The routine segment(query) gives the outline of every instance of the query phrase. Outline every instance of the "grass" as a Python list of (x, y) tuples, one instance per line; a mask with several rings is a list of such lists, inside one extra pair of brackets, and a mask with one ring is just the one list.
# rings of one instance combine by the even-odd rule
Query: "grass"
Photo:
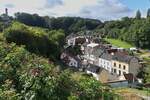
[(146, 90), (141, 90), (130, 88), (116, 88), (114, 89), (115, 93), (122, 94), (135, 94), (145, 96), (150, 96), (150, 92)]
[(106, 38), (105, 37), (105, 41), (106, 41), (115, 46), (120, 47), (127, 49), (133, 47), (134, 47), (134, 46), (126, 42), (122, 41), (118, 39)]
[(83, 73), (81, 72), (76, 72), (72, 73), (72, 78), (75, 80), (79, 81), (82, 76)]

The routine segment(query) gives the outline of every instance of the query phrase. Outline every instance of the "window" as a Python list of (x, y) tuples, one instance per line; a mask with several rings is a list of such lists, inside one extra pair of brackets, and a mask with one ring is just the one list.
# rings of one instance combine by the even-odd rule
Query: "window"
[(114, 71), (115, 74), (117, 72), (115, 68)]
[(111, 68), (111, 72), (113, 72), (113, 68)]
[(126, 72), (123, 72), (123, 74), (126, 74)]
[(121, 68), (121, 64), (119, 64), (119, 68)]
[(114, 67), (116, 67), (116, 63), (114, 63)]
[(126, 68), (125, 64), (123, 67), (124, 71)]
[(107, 62), (108, 67), (109, 66), (109, 62)]
[(119, 69), (119, 77), (121, 75), (121, 71)]

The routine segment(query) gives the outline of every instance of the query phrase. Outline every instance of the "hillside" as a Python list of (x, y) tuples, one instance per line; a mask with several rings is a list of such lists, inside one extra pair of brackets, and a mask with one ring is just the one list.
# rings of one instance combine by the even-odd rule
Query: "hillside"
[(76, 17), (60, 17), (56, 18), (45, 16), (43, 17), (36, 14), (20, 13), (16, 13), (15, 15), (15, 19), (18, 21), (23, 23), (27, 25), (34, 26), (42, 27), (51, 29), (56, 30), (60, 29), (64, 30), (64, 31), (67, 35), (71, 33), (72, 32), (76, 32), (90, 30), (94, 30), (94, 29), (103, 27), (103, 23), (99, 20), (93, 19), (84, 18)]
[(60, 52), (64, 43), (64, 39), (65, 35), (64, 35), (63, 31), (59, 30), (51, 30), (51, 31), (47, 29), (36, 27), (30, 27), (21, 23), (17, 22), (14, 21), (4, 32), (4, 36), (5, 36), (7, 41), (10, 43), (10, 42), (14, 42), (18, 45), (25, 45), (26, 49), (30, 51), (31, 52), (48, 57), (54, 57), (58, 58)]
[(149, 36), (150, 30), (150, 17), (137, 19), (138, 18), (132, 18), (124, 17), (126, 18), (122, 18), (122, 20), (118, 20), (114, 21), (105, 22), (104, 28), (100, 29), (103, 30), (104, 34), (108, 34), (107, 35), (106, 37), (110, 38), (119, 39), (123, 41), (127, 42), (136, 46), (137, 47), (141, 48), (145, 48), (150, 49), (150, 34)]
[(106, 21), (104, 23), (99, 20), (91, 19), (76, 17), (64, 17), (52, 18), (47, 16), (43, 17), (40, 16), (36, 14), (30, 15), (32, 14), (22, 13), (16, 13), (15, 16), (15, 20), (16, 20), (30, 26), (36, 26), (46, 28), (53, 30), (57, 30), (61, 29), (66, 33), (64, 34), (68, 35), (73, 32), (73, 33), (77, 33), (77, 32), (90, 30), (94, 32), (92, 33), (96, 32), (100, 34), (105, 34), (105, 37), (117, 39), (119, 39), (123, 41), (128, 42), (140, 48), (145, 48), (149, 49), (150, 41), (149, 33), (150, 31), (150, 27), (149, 29), (150, 23), (150, 17), (145, 18), (141, 18), (141, 16), (140, 15), (137, 19), (137, 15), (135, 18), (124, 17), (120, 20)]
[[(43, 98), (46, 100), (52, 99), (53, 100), (87, 100), (91, 99), (94, 100), (98, 100), (103, 98), (107, 100), (109, 98), (114, 99), (118, 97), (111, 88), (105, 86), (98, 81), (89, 76), (85, 75), (83, 72), (75, 73), (70, 69), (65, 66), (68, 70), (63, 70), (64, 65), (60, 61), (59, 57), (65, 43), (65, 37), (72, 33), (78, 32), (80, 34), (81, 30), (84, 34), (85, 31), (91, 30), (90, 35), (95, 35), (104, 34), (102, 35), (108, 39), (105, 40), (112, 44), (120, 47), (129, 48), (133, 45), (139, 48), (145, 48), (149, 49), (150, 41), (149, 33), (150, 31), (149, 27), (150, 25), (150, 18), (130, 18), (126, 17), (121, 19), (123, 20), (110, 21), (102, 23), (102, 22), (98, 20), (82, 18), (74, 17), (62, 17), (58, 18), (42, 17), (36, 14), (31, 15), (26, 13), (17, 13), (10, 24), (6, 25), (0, 19), (0, 100), (12, 100), (12, 98), (15, 100), (29, 99), (42, 100)], [(140, 77), (143, 78), (146, 83), (148, 83), (150, 75), (149, 66), (145, 65), (143, 69), (141, 69)], [(147, 57), (145, 61), (149, 62), (149, 57)]]
[[(115, 98), (114, 92), (112, 93), (110, 88), (101, 84), (100, 82), (91, 77), (81, 74), (80, 78), (74, 80), (73, 72), (75, 76), (77, 74), (68, 69), (66, 70), (61, 70), (61, 66), (56, 64), (52, 60), (51, 56), (55, 57), (55, 53), (59, 53), (56, 48), (60, 43), (59, 39), (64, 36), (61, 32), (53, 30), (50, 31), (46, 29), (28, 26), (17, 22), (13, 22), (10, 27), (8, 27), (5, 31), (0, 33), (0, 100), (51, 100), (79, 100), (91, 99), (98, 100), (102, 98)], [(41, 57), (47, 53), (50, 58)], [(46, 47), (46, 46), (53, 47), (50, 49)]]

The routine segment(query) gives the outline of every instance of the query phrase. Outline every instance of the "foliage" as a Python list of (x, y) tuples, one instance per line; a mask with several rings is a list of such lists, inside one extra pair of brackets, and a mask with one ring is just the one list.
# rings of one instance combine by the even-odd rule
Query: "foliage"
[(110, 94), (112, 94), (111, 91), (107, 91), (105, 90), (106, 86), (104, 86), (100, 83), (94, 79), (89, 77), (81, 76), (79, 80), (74, 80), (76, 79), (72, 78), (70, 70), (60, 71), (61, 70), (56, 70), (57, 68), (51, 63), (50, 63), (48, 59), (38, 56), (27, 51), (22, 47), (24, 46), (18, 46), (14, 43), (6, 43), (4, 39), (3, 41), (0, 41), (0, 99), (3, 100), (84, 100), (91, 99), (98, 100), (102, 97), (103, 93)]
[(41, 27), (45, 25), (45, 20), (43, 18), (36, 14), (31, 15), (26, 13), (15, 13), (15, 19), (27, 25), (34, 26), (36, 26)]
[(71, 32), (76, 32), (84, 30), (92, 30), (97, 28), (97, 27), (101, 28), (103, 25), (103, 23), (101, 21), (97, 20), (77, 17), (67, 17), (51, 18), (47, 16), (43, 17), (42, 17), (36, 14), (30, 15), (32, 14), (22, 13), (16, 13), (15, 15), (15, 19), (18, 21), (23, 23), (27, 25), (34, 26), (42, 27), (56, 30), (60, 29), (64, 30), (67, 35)]
[(0, 31), (1, 33), (4, 27), (4, 23), (0, 21)]
[[(149, 36), (150, 28), (150, 20), (149, 16), (148, 18), (131, 18), (126, 17), (122, 18), (122, 20), (112, 21), (105, 22), (105, 24), (103, 30), (106, 30), (102, 32), (104, 32), (104, 34), (107, 34), (108, 39), (109, 38), (119, 39), (123, 41), (127, 42), (136, 46), (137, 47), (141, 48), (145, 48), (149, 49), (150, 47), (150, 34)], [(139, 14), (138, 15), (139, 17)]]
[(148, 62), (145, 64), (144, 63), (144, 68), (142, 70), (143, 74), (145, 75), (143, 75), (144, 81), (145, 83), (149, 83), (150, 81), (150, 59), (143, 59)]
[[(25, 45), (28, 50), (35, 53), (44, 55), (45, 56), (49, 56), (47, 57), (53, 56), (58, 57), (59, 53), (64, 42), (63, 43), (64, 38), (64, 34), (61, 30), (57, 31), (53, 30), (54, 31), (48, 31), (50, 30), (34, 27), (30, 27), (23, 24), (17, 22), (13, 22), (11, 26), (5, 30), (4, 35), (5, 36), (7, 41), (10, 42), (14, 42), (19, 45)], [(51, 55), (52, 54), (54, 55)]]
[(150, 17), (150, 7), (147, 12), (147, 18)]
[(82, 53), (79, 45), (74, 45), (76, 46), (70, 46), (65, 49), (66, 50), (71, 54), (75, 56), (80, 55), (82, 55)]
[(141, 19), (141, 13), (139, 9), (136, 13), (136, 19)]

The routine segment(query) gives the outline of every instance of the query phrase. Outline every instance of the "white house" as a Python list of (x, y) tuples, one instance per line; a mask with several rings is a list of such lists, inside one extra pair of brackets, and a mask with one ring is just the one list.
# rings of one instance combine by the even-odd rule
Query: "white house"
[(74, 47), (75, 43), (75, 38), (70, 38), (72, 39), (68, 39), (67, 42), (68, 46), (69, 46), (73, 45)]
[(135, 76), (137, 75), (141, 66), (140, 62), (139, 64), (139, 59), (137, 57), (124, 54), (122, 53), (124, 52), (118, 52), (114, 54), (112, 58), (112, 72), (118, 74), (118, 75), (122, 75), (126, 74), (131, 73)]
[(79, 63), (78, 60), (74, 59), (75, 58), (70, 58), (70, 60), (68, 64), (70, 67), (77, 67), (75, 68), (79, 67)]
[(67, 45), (69, 46), (73, 46), (85, 43), (86, 42), (88, 42), (88, 39), (86, 37), (82, 36), (78, 36), (74, 34), (69, 36), (66, 38)]
[(71, 67), (77, 67), (75, 68), (80, 67), (81, 61), (77, 56), (74, 56), (66, 52), (63, 52), (60, 57), (61, 60), (67, 65)]
[(112, 61), (112, 55), (111, 55), (107, 53), (101, 53), (103, 54), (99, 56), (99, 66), (102, 67), (110, 72), (111, 72), (112, 68), (112, 64), (111, 59)]
[(91, 44), (87, 44), (85, 51), (85, 54), (84, 58), (88, 60), (89, 63), (94, 64), (95, 64), (95, 62), (97, 58), (98, 57), (94, 54), (97, 52), (95, 52), (98, 48), (99, 44), (95, 43), (89, 43)]

